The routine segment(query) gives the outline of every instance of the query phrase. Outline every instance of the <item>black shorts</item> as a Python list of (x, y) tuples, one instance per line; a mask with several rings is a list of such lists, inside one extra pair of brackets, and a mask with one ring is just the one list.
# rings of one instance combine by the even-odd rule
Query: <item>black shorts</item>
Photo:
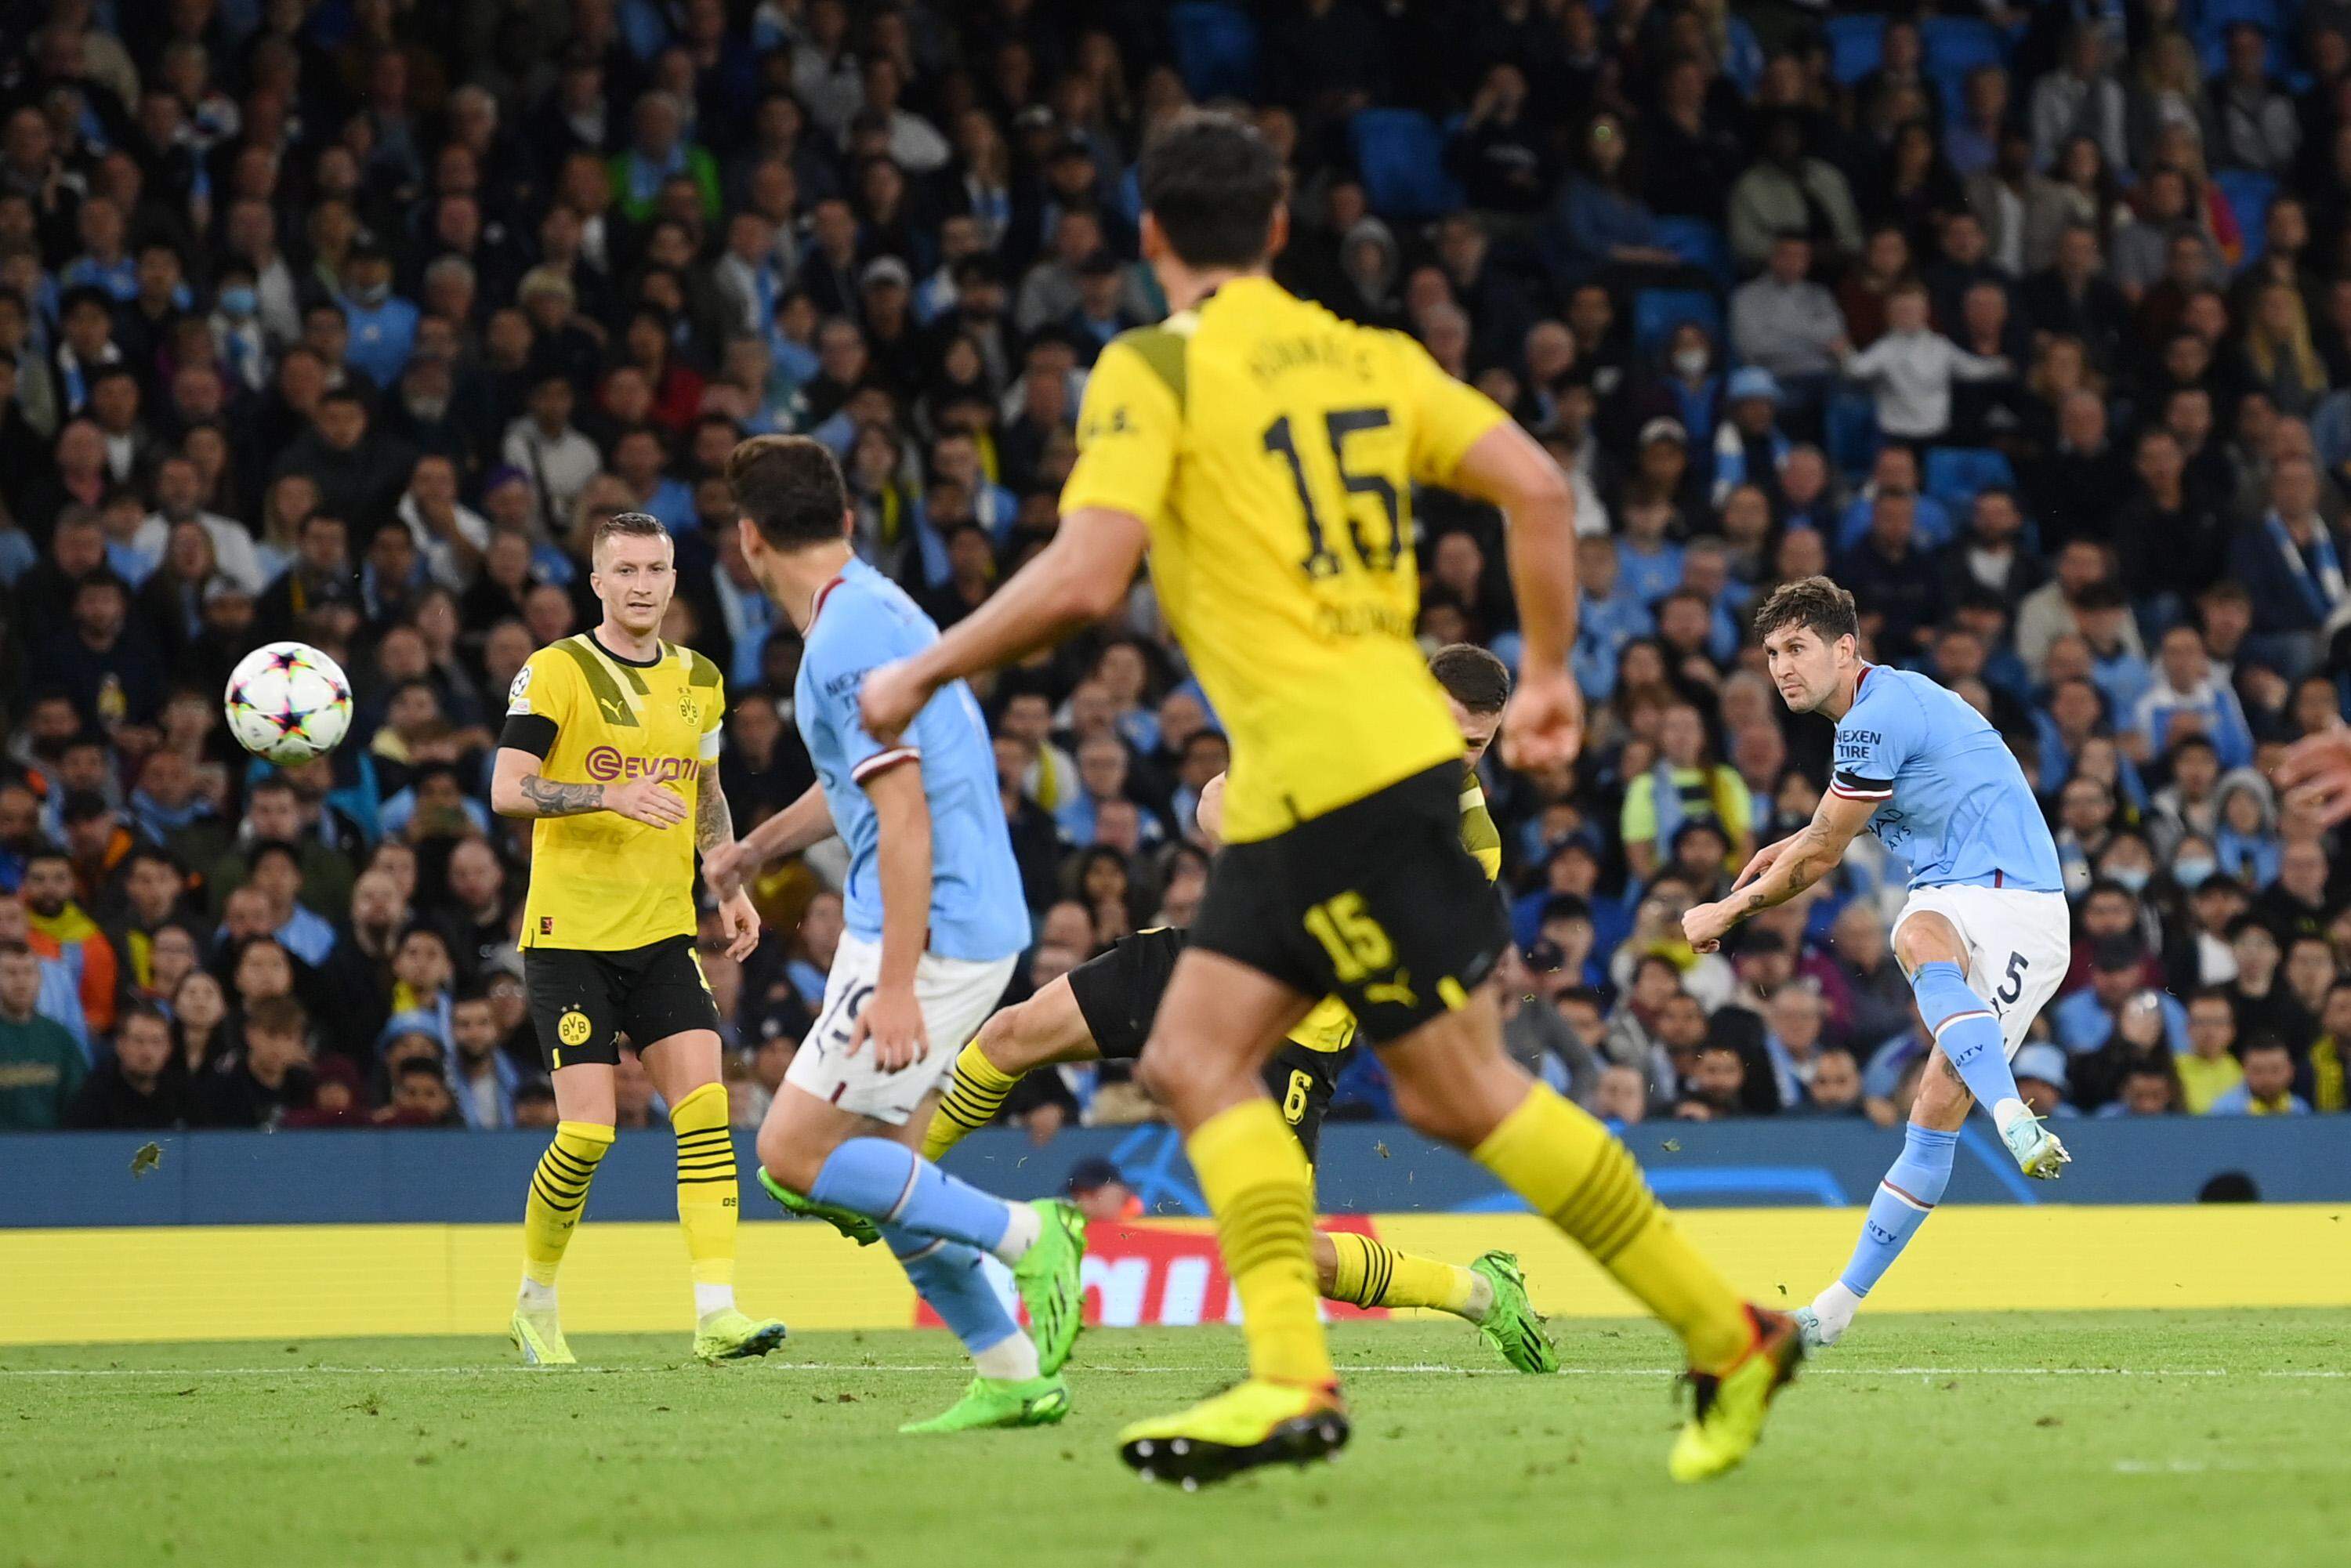
[(695, 958), (693, 936), (680, 935), (637, 948), (609, 952), (536, 946), (525, 950), (526, 981), (535, 1030), (550, 1071), (581, 1063), (617, 1064), (621, 1034), (639, 1050), (684, 1030), (719, 1029), (718, 1011)]
[(1265, 840), (1228, 845), (1218, 853), (1190, 940), (1311, 996), (1338, 995), (1356, 1016), (1362, 1034), (1375, 1045), (1395, 1040), (1466, 1000), (1497, 963), (1508, 935), (1502, 911), (1481, 867), (1460, 842), (1460, 763), (1448, 761)]
[[(1179, 956), (1189, 940), (1186, 927), (1163, 927), (1126, 936), (1106, 951), (1068, 973), (1072, 997), (1103, 1060), (1132, 1061), (1140, 1056)], [(1317, 1051), (1290, 1040), (1269, 1062), (1263, 1074), (1268, 1089), (1311, 1163), (1316, 1156), (1320, 1132), (1349, 1051)]]

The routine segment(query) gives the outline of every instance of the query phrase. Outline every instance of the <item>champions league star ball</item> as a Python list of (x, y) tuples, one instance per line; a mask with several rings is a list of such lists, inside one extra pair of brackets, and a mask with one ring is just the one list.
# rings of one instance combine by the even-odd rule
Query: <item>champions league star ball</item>
[(350, 727), (352, 707), (350, 685), (341, 668), (319, 649), (297, 642), (278, 642), (256, 649), (238, 664), (227, 683), (224, 711), (230, 732), (245, 749), (276, 764), (291, 765), (325, 755), (341, 741)]

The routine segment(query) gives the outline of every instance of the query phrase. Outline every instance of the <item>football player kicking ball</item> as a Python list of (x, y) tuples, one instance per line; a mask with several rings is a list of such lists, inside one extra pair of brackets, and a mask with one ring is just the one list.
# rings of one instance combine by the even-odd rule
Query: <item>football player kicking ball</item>
[[(1022, 1076), (1044, 1065), (1139, 1057), (1188, 933), (1165, 926), (1135, 934), (1057, 979), (1025, 1002), (994, 1014), (956, 1061), (955, 1081), (932, 1120), (922, 1152), (937, 1161), (968, 1133), (991, 1122)], [(1312, 1242), (1317, 1287), (1322, 1297), (1363, 1307), (1436, 1309), (1469, 1321), (1510, 1366), (1526, 1373), (1557, 1372), (1558, 1357), (1527, 1297), (1522, 1272), (1513, 1254), (1490, 1250), (1466, 1268), (1409, 1254), (1360, 1233), (1316, 1231)], [(1474, 771), (1499, 725), (1510, 685), (1508, 669), (1495, 655), (1478, 646), (1456, 645), (1440, 650), (1429, 662), (1468, 747), (1459, 800), (1462, 842), (1491, 879), (1499, 873), (1500, 841)], [(1264, 1071), (1267, 1085), (1311, 1165), (1316, 1157), (1319, 1132), (1355, 1034), (1355, 1020), (1338, 998), (1330, 997), (1295, 1028)], [(1220, 831), (1224, 779), (1221, 774), (1202, 789), (1196, 820), (1211, 839)]]
[(1834, 1344), (1865, 1297), (1940, 1200), (1952, 1171), (1955, 1145), (1971, 1103), (1983, 1103), (2025, 1175), (2053, 1180), (2071, 1156), (2022, 1102), (2009, 1063), (2071, 963), (2070, 919), (2055, 845), (2020, 766), (1996, 730), (1961, 698), (1922, 674), (1860, 661), (1855, 600), (1828, 579), (1814, 576), (1779, 587), (1753, 620), (1774, 680), (1792, 711), (1825, 713), (1835, 724), (1834, 776), (1811, 824), (1752, 857), (1726, 899), (1686, 913), (1683, 931), (1696, 951), (1711, 951), (1741, 918), (1780, 904), (1832, 872), (1864, 825), (1914, 867), (1908, 895), (1890, 938), (1933, 1039), (1933, 1065), (1921, 1079), (1901, 1155), (1883, 1180), (1845, 1271), (1796, 1316), (1808, 1344)]
[[(575, 1360), (559, 1328), (555, 1279), (599, 1163), (613, 1142), (619, 1035), (628, 1035), (670, 1113), (677, 1141), (677, 1208), (690, 1259), (696, 1313), (694, 1354), (706, 1362), (764, 1355), (785, 1339), (784, 1323), (746, 1316), (733, 1300), (738, 1197), (726, 1092), (720, 1081), (719, 1016), (695, 955), (694, 856), (732, 842), (732, 823), (716, 776), (725, 695), (717, 666), (696, 653), (663, 643), (657, 633), (675, 587), (672, 540), (646, 514), (621, 513), (600, 523), (591, 541), (591, 586), (604, 610), (598, 627), (537, 651), (514, 679), (494, 770), (492, 805), (503, 816), (536, 820), (521, 943), (535, 1030), (550, 1069), (559, 1123), (529, 1186), (525, 1216), (525, 1270), (509, 1334), (530, 1365), (570, 1364)], [(758, 915), (739, 891), (721, 904), (732, 956), (742, 958), (758, 942)]]
[(866, 676), (860, 701), (868, 729), (885, 741), (904, 732), (940, 690), (1117, 610), (1148, 551), (1159, 602), (1233, 744), (1221, 852), (1137, 1068), (1141, 1082), (1183, 1131), (1243, 1313), (1250, 1376), (1230, 1391), (1121, 1434), (1121, 1456), (1145, 1477), (1196, 1485), (1258, 1466), (1324, 1458), (1346, 1441), (1349, 1423), (1314, 1290), (1311, 1173), (1263, 1083), (1263, 1066), (1322, 998), (1338, 994), (1380, 1055), (1408, 1123), (1466, 1151), (1579, 1245), (1676, 1332), (1688, 1354), (1697, 1399), (1668, 1466), (1684, 1481), (1722, 1474), (1748, 1455), (1802, 1350), (1792, 1321), (1744, 1305), (1650, 1195), (1630, 1155), (1597, 1121), (1531, 1078), (1503, 1052), (1499, 1006), (1484, 982), (1509, 936), (1499, 901), (1458, 835), (1461, 738), (1413, 635), (1418, 603), (1411, 493), (1419, 482), (1449, 486), (1502, 507), (1525, 653), (1503, 739), (1514, 767), (1563, 767), (1580, 744), (1582, 705), (1568, 667), (1575, 603), (1571, 493), (1556, 465), (1487, 397), (1450, 378), (1408, 337), (1348, 323), (1286, 292), (1269, 273), (1288, 230), (1281, 161), (1249, 125), (1228, 114), (1185, 112), (1159, 129), (1141, 158), (1142, 247), (1175, 314), (1108, 344), (1089, 377), (1060, 526), (1047, 548), (937, 642)]
[[(874, 739), (859, 720), (856, 697), (863, 672), (928, 646), (938, 632), (897, 584), (853, 557), (847, 538), (853, 521), (841, 470), (825, 446), (803, 437), (758, 436), (739, 445), (728, 462), (746, 561), (804, 640), (795, 690), (796, 720), (819, 780), (808, 794), (713, 865), (728, 884), (778, 850), (778, 835), (840, 833), (851, 852), (841, 936), (817, 1021), (796, 1053), (758, 1140), (765, 1186), (789, 1207), (807, 1209), (802, 1198), (872, 1221), (919, 1292), (972, 1354), (977, 1375), (962, 1399), (941, 1416), (903, 1429), (934, 1432), (1058, 1423), (1071, 1407), (1061, 1372), (1080, 1328), (1082, 1220), (1068, 1203), (1010, 1204), (945, 1175), (914, 1151), (953, 1056), (1001, 998), (1031, 928), (998, 791), (991, 744), (975, 700), (961, 684), (939, 691), (890, 744)], [(1003, 1308), (981, 1264), (984, 1253), (1008, 1263), (1030, 1315), (1033, 1343)]]

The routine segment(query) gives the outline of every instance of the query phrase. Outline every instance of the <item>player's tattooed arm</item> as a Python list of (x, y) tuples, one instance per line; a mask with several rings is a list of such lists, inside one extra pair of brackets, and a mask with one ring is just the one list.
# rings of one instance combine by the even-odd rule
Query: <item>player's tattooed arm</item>
[(697, 850), (705, 854), (716, 846), (733, 842), (734, 830), (729, 809), (715, 772), (705, 772), (697, 792), (695, 839)]
[(539, 818), (579, 814), (601, 809), (603, 801), (603, 786), (594, 783), (562, 784), (533, 773), (521, 780), (521, 792)]
[(1742, 873), (1738, 886), (1728, 899), (1693, 906), (1683, 917), (1684, 936), (1697, 952), (1712, 951), (1733, 925), (1757, 913), (1786, 902), (1832, 872), (1841, 861), (1845, 848), (1867, 822), (1875, 803), (1844, 797), (1834, 790), (1823, 796), (1813, 820), (1795, 834), (1766, 851)]
[(1785, 902), (1836, 869), (1848, 844), (1865, 826), (1877, 803), (1854, 800), (1832, 790), (1823, 796), (1813, 819), (1778, 848), (1769, 866), (1739, 895), (1737, 906), (1740, 918)]

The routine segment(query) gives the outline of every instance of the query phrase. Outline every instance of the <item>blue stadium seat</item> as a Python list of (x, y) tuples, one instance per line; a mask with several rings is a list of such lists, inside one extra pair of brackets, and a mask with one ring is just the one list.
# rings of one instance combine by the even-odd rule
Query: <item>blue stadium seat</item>
[(2223, 169), (2211, 175), (2234, 215), (2244, 240), (2243, 260), (2247, 263), (2258, 258), (2264, 247), (2264, 227), (2269, 208), (2276, 194), (2279, 184), (2273, 176), (2250, 171)]
[(1967, 16), (1932, 16), (1923, 19), (1920, 29), (1926, 71), (1942, 94), (1946, 110), (1955, 110), (1968, 74), (1982, 66), (2003, 63), (2007, 53), (2005, 37), (1987, 20)]
[(1655, 221), (1657, 242), (1692, 266), (1705, 270), (1727, 289), (1732, 280), (1732, 263), (1727, 237), (1721, 228), (1706, 219), (1687, 217), (1660, 217)]
[(1927, 493), (1946, 507), (1957, 519), (1963, 517), (1978, 494), (1993, 487), (2013, 487), (2017, 479), (2008, 458), (1997, 450), (1936, 446), (1926, 453), (1923, 483)]
[(1381, 215), (1412, 220), (1430, 218), (1459, 208), (1466, 201), (1461, 189), (1444, 168), (1442, 135), (1429, 117), (1415, 110), (1371, 109), (1358, 112), (1350, 122), (1351, 141), (1369, 205)]
[(1825, 444), (1828, 456), (1840, 473), (1855, 479), (1866, 472), (1875, 460), (1881, 438), (1873, 402), (1866, 395), (1842, 392), (1833, 394), (1824, 410)]
[(1692, 320), (1705, 328), (1719, 346), (1724, 340), (1723, 310), (1720, 301), (1713, 292), (1697, 289), (1644, 289), (1635, 296), (1633, 317), (1635, 352), (1646, 356), (1653, 353), (1677, 327)]
[(1881, 65), (1885, 16), (1874, 15), (1833, 16), (1824, 26), (1831, 55), (1831, 73), (1837, 83), (1848, 86)]
[(1203, 100), (1221, 96), (1254, 97), (1258, 78), (1259, 42), (1256, 22), (1241, 5), (1224, 0), (1186, 0), (1169, 10), (1169, 27), (1179, 72), (1193, 99)]

